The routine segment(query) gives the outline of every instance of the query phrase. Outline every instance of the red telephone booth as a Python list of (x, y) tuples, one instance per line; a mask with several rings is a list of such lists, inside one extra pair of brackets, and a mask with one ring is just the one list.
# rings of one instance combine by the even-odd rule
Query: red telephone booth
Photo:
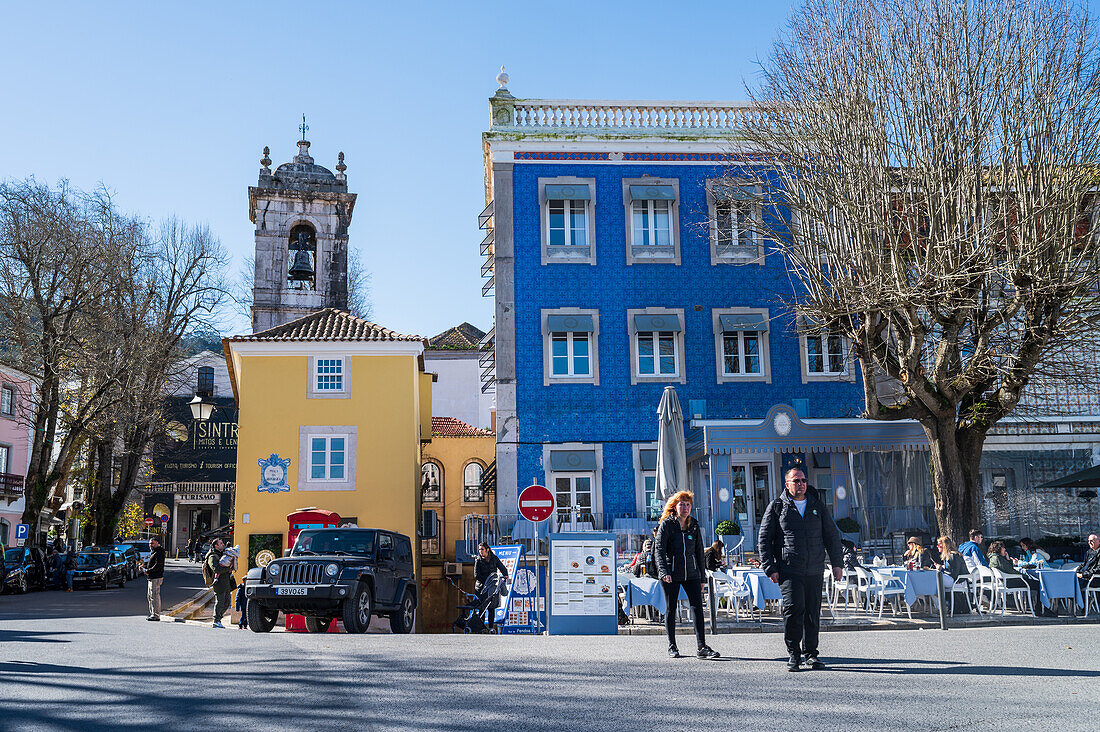
[(310, 507), (297, 510), (287, 515), (288, 527), (288, 549), (293, 548), (299, 534), (303, 530), (338, 527), (341, 521), (340, 516), (335, 512), (314, 507)]
[[(306, 530), (339, 527), (341, 520), (340, 516), (335, 512), (314, 507), (310, 507), (297, 510), (287, 515), (288, 527), (288, 550), (293, 547), (301, 531)], [(306, 630), (303, 616), (298, 614), (286, 614), (285, 619), (286, 630), (292, 632), (305, 632)], [(329, 632), (337, 632), (337, 623), (331, 623)]]

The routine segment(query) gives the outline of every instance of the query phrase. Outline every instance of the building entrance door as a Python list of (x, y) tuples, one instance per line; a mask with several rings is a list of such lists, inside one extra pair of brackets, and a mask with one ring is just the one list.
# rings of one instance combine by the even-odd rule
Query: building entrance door
[(190, 514), (190, 519), (188, 523), (190, 534), (188, 541), (192, 538), (199, 539), (201, 534), (213, 528), (212, 523), (212, 509), (191, 509)]
[(749, 552), (755, 550), (757, 530), (764, 511), (773, 494), (770, 463), (755, 463), (731, 464), (729, 475), (716, 475), (717, 499), (718, 506), (717, 521), (729, 520), (740, 526), (744, 539), (741, 547)]

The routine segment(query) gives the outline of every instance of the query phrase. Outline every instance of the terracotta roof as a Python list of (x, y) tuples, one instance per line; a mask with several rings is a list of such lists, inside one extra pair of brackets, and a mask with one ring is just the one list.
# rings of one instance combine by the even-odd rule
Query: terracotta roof
[(490, 437), (495, 435), (492, 430), (476, 428), (456, 418), (450, 417), (436, 417), (432, 416), (432, 437)]
[(425, 341), (421, 336), (400, 334), (346, 312), (332, 308), (326, 308), (281, 325), (250, 335), (234, 336), (226, 340), (233, 342), (252, 341), (311, 341), (315, 340), (338, 341)]
[(427, 340), (429, 350), (479, 350), (480, 342), (486, 334), (476, 327), (466, 322), (462, 323)]

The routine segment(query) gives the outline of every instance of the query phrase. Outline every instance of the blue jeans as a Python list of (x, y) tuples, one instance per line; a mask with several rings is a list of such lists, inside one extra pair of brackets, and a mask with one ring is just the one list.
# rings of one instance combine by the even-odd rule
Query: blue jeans
[(72, 583), (75, 572), (75, 570), (66, 570), (64, 573), (65, 585), (65, 589), (72, 589)]

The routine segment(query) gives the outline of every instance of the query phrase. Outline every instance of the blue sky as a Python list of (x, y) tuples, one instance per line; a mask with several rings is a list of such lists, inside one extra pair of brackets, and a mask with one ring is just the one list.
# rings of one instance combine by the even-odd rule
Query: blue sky
[[(253, 227), (248, 218), (247, 186), (255, 184), (264, 145), (277, 165), (293, 156), (302, 112), (307, 113), (315, 161), (332, 169), (339, 151), (345, 152), (351, 191), (359, 194), (350, 235), (372, 274), (373, 320), (401, 332), (431, 336), (465, 320), (486, 330), (492, 323), (492, 299), (482, 298), (476, 215), (484, 206), (481, 142), (499, 65), (506, 64), (517, 97), (642, 99), (739, 100), (789, 12), (788, 3), (726, 2), (395, 3), (341, 2), (11, 3), (4, 7), (0, 67), (5, 69), (3, 112), (0, 116), (0, 179), (34, 176), (51, 184), (64, 177), (83, 189), (105, 183), (122, 209), (155, 219), (170, 215), (210, 226), (233, 257), (232, 275), (251, 252)], [(224, 329), (240, 332), (247, 323), (228, 317)]]

